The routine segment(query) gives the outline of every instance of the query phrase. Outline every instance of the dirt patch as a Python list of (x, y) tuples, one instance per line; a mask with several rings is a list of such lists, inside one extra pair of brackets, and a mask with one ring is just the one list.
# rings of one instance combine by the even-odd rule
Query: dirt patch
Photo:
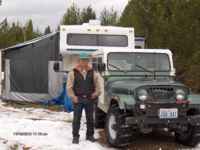
[(20, 108), (18, 109), (25, 108), (38, 108), (47, 109), (53, 111), (59, 112), (64, 110), (64, 107), (61, 105), (47, 105), (38, 103), (26, 102), (13, 101), (3, 100), (4, 104), (4, 106), (9, 106), (15, 108)]
[[(192, 149), (192, 148), (181, 145), (176, 143), (174, 139), (174, 136), (166, 132), (162, 132), (161, 131), (157, 132), (154, 132), (150, 134), (145, 135), (141, 135), (137, 137), (133, 143), (129, 146), (125, 148), (121, 148), (121, 150), (170, 150), (185, 149), (189, 150)], [(109, 147), (109, 146), (106, 141), (105, 134), (104, 130), (100, 130), (102, 131), (99, 131), (100, 137), (98, 141), (100, 141), (98, 142), (104, 146)]]

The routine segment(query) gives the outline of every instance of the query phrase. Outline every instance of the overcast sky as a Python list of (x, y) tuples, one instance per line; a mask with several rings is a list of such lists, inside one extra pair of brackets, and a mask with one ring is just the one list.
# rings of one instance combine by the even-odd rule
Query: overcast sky
[(89, 6), (87, 5), (91, 5), (94, 10), (96, 11), (98, 17), (104, 7), (109, 8), (113, 7), (113, 8), (119, 12), (119, 15), (123, 10), (129, 1), (127, 0), (2, 0), (3, 2), (1, 7), (0, 5), (0, 22), (6, 17), (7, 17), (9, 21), (18, 21), (22, 23), (23, 25), (30, 17), (33, 21), (35, 26), (42, 30), (48, 25), (49, 25), (55, 29), (60, 22), (61, 18), (68, 7), (72, 5), (73, 1), (79, 8), (83, 8)]

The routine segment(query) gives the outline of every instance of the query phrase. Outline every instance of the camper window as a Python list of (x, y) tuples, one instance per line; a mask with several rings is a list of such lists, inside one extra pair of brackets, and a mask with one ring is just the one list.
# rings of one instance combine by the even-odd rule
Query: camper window
[(67, 37), (67, 44), (70, 45), (87, 46), (99, 46), (116, 47), (127, 47), (128, 45), (128, 37), (125, 35), (106, 35), (88, 34), (68, 34)]

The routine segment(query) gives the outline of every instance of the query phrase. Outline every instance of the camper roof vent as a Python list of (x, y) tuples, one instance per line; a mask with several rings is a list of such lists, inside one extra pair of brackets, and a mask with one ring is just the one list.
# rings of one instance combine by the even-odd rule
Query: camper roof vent
[(100, 20), (89, 20), (89, 22), (87, 23), (83, 23), (83, 25), (87, 25), (96, 26), (102, 25), (101, 24)]

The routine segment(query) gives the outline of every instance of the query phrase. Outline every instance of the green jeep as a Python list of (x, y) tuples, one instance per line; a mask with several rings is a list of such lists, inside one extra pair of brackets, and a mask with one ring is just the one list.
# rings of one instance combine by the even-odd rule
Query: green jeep
[[(134, 139), (140, 134), (147, 134), (156, 129), (164, 129), (170, 132), (174, 133), (176, 141), (182, 144), (193, 147), (198, 144), (200, 135), (200, 121), (198, 100), (200, 100), (200, 96), (192, 96), (188, 87), (174, 80), (175, 74), (175, 70), (173, 65), (172, 54), (170, 50), (156, 49), (136, 49), (110, 48), (112, 49), (98, 50), (92, 54), (92, 58), (93, 68), (101, 74), (101, 83), (102, 93), (99, 98), (95, 116), (95, 123), (96, 127), (105, 127), (106, 139), (109, 144), (115, 147), (121, 147), (126, 146), (134, 141)], [(195, 99), (195, 105), (193, 105), (193, 99)]]

